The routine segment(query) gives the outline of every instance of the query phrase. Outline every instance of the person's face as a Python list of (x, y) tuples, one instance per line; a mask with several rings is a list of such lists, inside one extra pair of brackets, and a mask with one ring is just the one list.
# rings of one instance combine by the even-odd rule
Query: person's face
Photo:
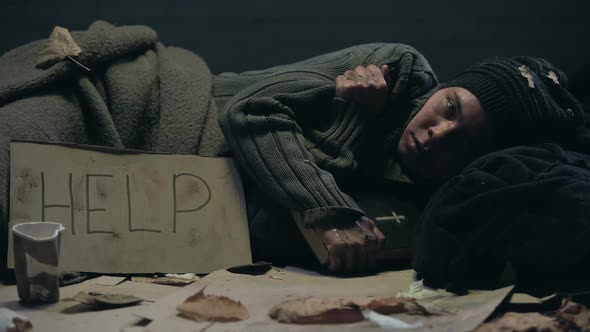
[(490, 125), (486, 114), (477, 98), (466, 89), (457, 87), (452, 87), (439, 90), (430, 97), (413, 119), (409, 123), (399, 139), (398, 150), (401, 162), (410, 176), (431, 181), (442, 181), (456, 174), (478, 154), (483, 152), (492, 142)]

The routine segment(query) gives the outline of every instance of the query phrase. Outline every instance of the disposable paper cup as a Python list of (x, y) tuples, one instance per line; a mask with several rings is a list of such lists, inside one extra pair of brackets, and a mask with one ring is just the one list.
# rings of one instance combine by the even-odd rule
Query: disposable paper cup
[(15, 269), (15, 273), (19, 298), (24, 302), (55, 302), (59, 300), (59, 262), (61, 231), (65, 230), (62, 224), (50, 222), (28, 222), (15, 225), (12, 227), (13, 235), (13, 245)]

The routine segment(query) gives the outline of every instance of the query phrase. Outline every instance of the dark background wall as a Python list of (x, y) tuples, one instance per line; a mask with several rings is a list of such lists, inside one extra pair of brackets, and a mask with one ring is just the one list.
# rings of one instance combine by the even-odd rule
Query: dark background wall
[(587, 88), (586, 77), (590, 71), (590, 2), (586, 0), (508, 0), (485, 1), (466, 0), (446, 1), (378, 0), (374, 1), (320, 0), (281, 1), (277, 0), (241, 1), (199, 1), (173, 0), (154, 2), (135, 0), (86, 1), (82, 0), (0, 0), (0, 54), (27, 41), (48, 37), (53, 25), (61, 25), (72, 30), (85, 29), (93, 20), (102, 19), (118, 25), (131, 24), (146, 24), (156, 29), (162, 42), (186, 48), (199, 53), (209, 64), (214, 73), (261, 68), (294, 61), (355, 44), (378, 41), (407, 43), (422, 51), (430, 61), (442, 80), (450, 79), (456, 72), (478, 60), (494, 55), (504, 56), (526, 54), (545, 57), (567, 71), (579, 97), (586, 100)]

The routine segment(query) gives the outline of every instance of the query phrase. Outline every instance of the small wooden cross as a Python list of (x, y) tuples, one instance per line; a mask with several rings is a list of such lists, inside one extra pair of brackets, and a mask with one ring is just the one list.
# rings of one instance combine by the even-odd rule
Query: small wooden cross
[(405, 216), (401, 215), (398, 216), (393, 210), (392, 212), (392, 216), (378, 217), (376, 217), (376, 221), (394, 220), (398, 223), (401, 223), (405, 218)]

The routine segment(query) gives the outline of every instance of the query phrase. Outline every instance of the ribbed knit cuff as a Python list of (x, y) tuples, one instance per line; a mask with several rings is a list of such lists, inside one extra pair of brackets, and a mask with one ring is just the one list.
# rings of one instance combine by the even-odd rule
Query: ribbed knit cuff
[(303, 212), (303, 220), (305, 227), (312, 227), (319, 224), (336, 224), (340, 225), (344, 224), (353, 223), (365, 215), (363, 211), (346, 207), (339, 207), (336, 206), (332, 207), (321, 207), (307, 210)]

